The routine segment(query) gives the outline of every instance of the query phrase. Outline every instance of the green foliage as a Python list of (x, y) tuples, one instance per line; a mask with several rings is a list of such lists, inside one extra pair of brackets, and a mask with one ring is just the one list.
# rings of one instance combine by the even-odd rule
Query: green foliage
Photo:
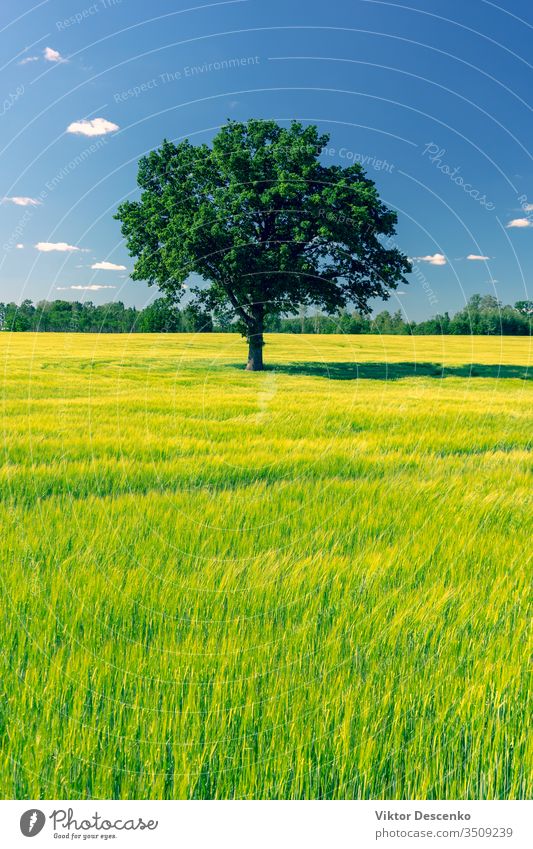
[(28, 299), (20, 305), (14, 303), (0, 304), (0, 329), (16, 331), (115, 333), (131, 332), (138, 329), (136, 325), (140, 312), (135, 308), (126, 308), (122, 302), (112, 302), (107, 304), (96, 306), (91, 302), (84, 302), (59, 300), (51, 301), (41, 301), (35, 306)]
[(531, 333), (531, 318), (521, 310), (508, 306), (503, 306), (499, 300), (493, 296), (476, 294), (471, 297), (464, 308), (456, 314), (450, 323), (449, 332), (453, 334), (498, 335), (526, 335)]
[(200, 305), (191, 302), (183, 311), (183, 325), (186, 332), (204, 333), (213, 331), (213, 321), (210, 313), (202, 309)]
[(143, 310), (140, 313), (136, 326), (139, 332), (159, 333), (166, 332), (180, 332), (185, 330), (184, 322), (182, 315), (173, 302), (165, 298), (158, 298)]
[(193, 290), (198, 302), (210, 311), (232, 311), (244, 336), (261, 340), (266, 319), (311, 303), (330, 314), (350, 304), (365, 312), (371, 297), (387, 298), (410, 267), (409, 260), (394, 247), (386, 249), (380, 237), (393, 237), (397, 216), (381, 202), (374, 184), (357, 163), (347, 168), (319, 163), (320, 152), (330, 137), (318, 134), (318, 128), (294, 122), (286, 129), (273, 121), (250, 120), (246, 123), (229, 121), (213, 139), (212, 147), (191, 145), (187, 140), (177, 145), (165, 140), (159, 149), (140, 159), (138, 178), (141, 200), (123, 202), (116, 213), (131, 255), (137, 257), (132, 278), (154, 284), (171, 297), (182, 298), (185, 282), (193, 272), (201, 276), (207, 285)]
[(524, 314), (531, 317), (533, 314), (533, 300), (520, 300), (515, 303), (515, 309)]
[[(230, 313), (219, 310), (209, 312), (193, 302), (180, 311), (173, 299), (162, 297), (143, 309), (126, 308), (120, 301), (96, 307), (91, 302), (43, 301), (34, 306), (31, 301), (24, 301), (22, 305), (0, 303), (0, 329), (18, 331), (100, 332), (108, 333), (119, 332), (238, 332), (238, 326)], [(437, 335), (531, 335), (532, 313), (528, 311), (527, 302), (517, 302), (514, 307), (501, 305), (493, 296), (474, 295), (466, 307), (451, 318), (447, 312), (419, 323), (406, 321), (399, 310), (392, 315), (385, 309), (373, 318), (358, 311), (340, 310), (330, 316), (316, 310), (310, 313), (304, 308), (295, 316), (268, 315), (265, 320), (265, 331), (278, 333), (335, 334)]]

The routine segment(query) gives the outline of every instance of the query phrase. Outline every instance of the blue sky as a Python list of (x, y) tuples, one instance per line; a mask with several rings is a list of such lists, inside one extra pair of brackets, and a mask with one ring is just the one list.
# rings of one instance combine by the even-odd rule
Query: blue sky
[(227, 118), (262, 117), (315, 123), (332, 138), (323, 159), (340, 165), (360, 161), (376, 183), (384, 200), (399, 213), (397, 244), (416, 262), (412, 282), (386, 304), (415, 320), (440, 312), (459, 309), (473, 292), (493, 292), (506, 303), (530, 296), (533, 276), (533, 178), (531, 113), (533, 9), (529, 0), (408, 0), (404, 3), (373, 0), (249, 0), (201, 4), (195, 0), (40, 0), (2, 0), (0, 27), (3, 102), (1, 106), (0, 300), (68, 298), (103, 302), (116, 299), (142, 307), (158, 293), (127, 278), (132, 266), (113, 215), (119, 201), (136, 194), (137, 159), (166, 138), (208, 141)]

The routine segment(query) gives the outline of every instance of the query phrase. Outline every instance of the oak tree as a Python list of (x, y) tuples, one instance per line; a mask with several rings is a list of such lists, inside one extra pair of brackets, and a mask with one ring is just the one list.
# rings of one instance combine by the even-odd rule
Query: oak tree
[(217, 313), (230, 312), (249, 344), (247, 370), (262, 370), (265, 319), (311, 304), (331, 315), (347, 305), (368, 313), (370, 298), (387, 298), (410, 270), (409, 259), (394, 245), (396, 214), (381, 201), (375, 186), (357, 162), (345, 168), (321, 162), (321, 152), (330, 139), (315, 127), (293, 122), (286, 128), (271, 120), (252, 119), (244, 123), (229, 121), (214, 137), (211, 144), (192, 145), (187, 139), (178, 144), (165, 140), (160, 148), (141, 158), (138, 171), (139, 199), (122, 203), (116, 213), (131, 256), (136, 258), (132, 278), (156, 285), (168, 296), (179, 300), (186, 292), (185, 282), (193, 272), (202, 278), (202, 284), (190, 290), (201, 309)]

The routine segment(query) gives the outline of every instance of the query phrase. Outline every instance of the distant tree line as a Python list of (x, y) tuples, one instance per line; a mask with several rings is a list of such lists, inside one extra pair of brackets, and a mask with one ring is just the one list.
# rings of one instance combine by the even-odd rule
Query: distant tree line
[(0, 303), (0, 329), (10, 331), (108, 333), (154, 332), (213, 332), (213, 322), (210, 315), (202, 312), (191, 305), (180, 310), (165, 298), (159, 298), (145, 308), (140, 310), (134, 307), (127, 307), (120, 301), (95, 306), (91, 301), (84, 302), (60, 300), (48, 301), (41, 301), (35, 304), (30, 300), (25, 300), (19, 305), (12, 303)]
[[(13, 303), (0, 303), (0, 330), (9, 331), (113, 333), (240, 332), (235, 323), (221, 315), (211, 314), (191, 304), (182, 309), (163, 296), (141, 310), (134, 307), (127, 307), (120, 301), (96, 306), (91, 302), (58, 300), (33, 303), (27, 299), (19, 305)], [(347, 334), (450, 335), (530, 335), (533, 316), (533, 301), (518, 301), (512, 306), (503, 304), (492, 295), (473, 295), (463, 309), (451, 317), (447, 312), (425, 321), (413, 322), (407, 321), (399, 310), (391, 314), (387, 309), (374, 316), (368, 316), (356, 311), (342, 310), (332, 317), (302, 309), (298, 315), (269, 317), (265, 329), (270, 332), (324, 334), (342, 333)]]
[(518, 301), (512, 306), (502, 304), (495, 296), (475, 294), (471, 297), (464, 308), (451, 317), (447, 311), (425, 321), (417, 322), (407, 320), (400, 310), (391, 314), (387, 309), (374, 316), (366, 316), (357, 312), (341, 311), (337, 316), (311, 315), (303, 311), (297, 317), (283, 318), (270, 324), (268, 329), (272, 331), (296, 333), (325, 333), (421, 335), (530, 335), (533, 318), (533, 301)]

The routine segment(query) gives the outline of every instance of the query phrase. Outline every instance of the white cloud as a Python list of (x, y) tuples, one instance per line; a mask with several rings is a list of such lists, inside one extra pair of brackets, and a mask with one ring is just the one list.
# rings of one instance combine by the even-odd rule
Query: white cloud
[(35, 246), (38, 251), (45, 252), (50, 252), (54, 251), (63, 252), (69, 252), (78, 251), (81, 249), (79, 247), (73, 246), (65, 242), (49, 243), (51, 242), (38, 242)]
[(22, 196), (12, 196), (10, 197), (4, 197), (2, 200), (3, 204), (9, 202), (19, 206), (36, 206), (42, 203), (40, 200), (34, 198)]
[(18, 64), (20, 65), (24, 65), (31, 62), (37, 61), (39, 60), (39, 56), (28, 56), (20, 61)]
[(474, 261), (485, 261), (490, 259), (490, 257), (482, 255), (470, 254), (466, 257), (467, 260)]
[(107, 261), (96, 262), (91, 265), (91, 269), (96, 270), (114, 270), (119, 271), (126, 270), (126, 266), (112, 263)]
[(72, 123), (68, 126), (66, 132), (74, 134), (79, 134), (87, 136), (97, 136), (104, 135), (119, 129), (119, 126), (103, 118), (96, 118), (89, 120), (84, 119)]
[(24, 244), (22, 243), (17, 243), (16, 245), (16, 249), (22, 249), (24, 248)]
[(413, 258), (416, 260), (426, 262), (433, 265), (439, 266), (443, 266), (447, 264), (446, 257), (442, 254), (436, 253), (433, 255), (420, 256)]
[(533, 204), (525, 204), (523, 207), (523, 211), (528, 212), (533, 211)]
[(397, 295), (403, 295), (407, 294), (407, 292), (403, 290), (398, 290), (394, 293)]
[(75, 290), (82, 291), (98, 291), (104, 289), (114, 289), (117, 287), (110, 285), (106, 285), (90, 284), (88, 285), (75, 285), (64, 287), (55, 287), (59, 291)]
[(518, 218), (512, 220), (506, 224), (507, 228), (526, 228), (533, 227), (533, 222), (526, 218)]
[(49, 47), (45, 47), (43, 54), (45, 60), (50, 62), (63, 63), (68, 62), (65, 58), (61, 56), (60, 52)]

